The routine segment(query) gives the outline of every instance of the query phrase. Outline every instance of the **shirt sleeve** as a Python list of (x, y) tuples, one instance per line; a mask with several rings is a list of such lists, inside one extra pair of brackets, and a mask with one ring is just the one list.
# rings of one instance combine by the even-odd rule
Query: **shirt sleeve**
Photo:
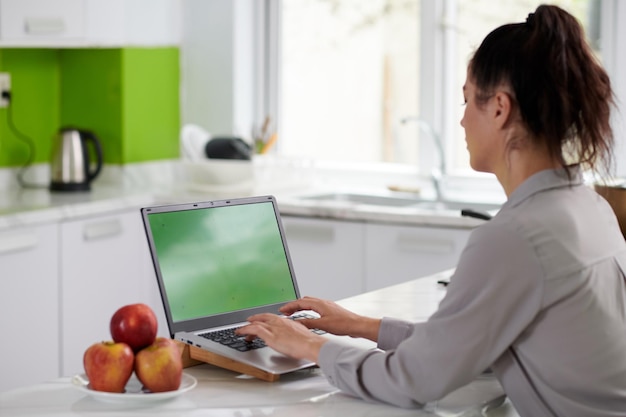
[(496, 224), (495, 219), (474, 230), (457, 266), (438, 309), (426, 322), (413, 324), (391, 319), (384, 319), (379, 330), (379, 347), (386, 351), (363, 351), (334, 342), (325, 344), (320, 351), (319, 365), (331, 383), (347, 393), (372, 401), (380, 401), (407, 408), (418, 407), (430, 401), (436, 400), (471, 381), (490, 366), (522, 333), (540, 309), (542, 296), (542, 270), (531, 247), (506, 224)]
[(383, 317), (378, 336), (378, 348), (384, 350), (396, 349), (399, 344), (410, 336), (414, 328), (414, 324), (407, 321), (387, 317)]

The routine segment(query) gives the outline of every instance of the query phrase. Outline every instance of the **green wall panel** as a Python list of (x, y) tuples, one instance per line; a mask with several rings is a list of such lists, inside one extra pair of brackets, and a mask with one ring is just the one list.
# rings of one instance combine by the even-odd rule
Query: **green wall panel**
[(122, 99), (123, 107), (123, 128), (125, 137), (131, 140), (124, 140), (124, 162), (139, 162), (143, 161), (175, 158), (179, 156), (180, 113), (179, 108), (179, 52), (177, 48), (142, 49), (138, 48), (127, 48), (122, 51), (123, 84), (124, 94)]
[[(60, 127), (68, 125), (91, 130), (101, 139), (105, 163), (119, 164), (176, 158), (179, 154), (178, 138), (180, 126), (179, 83), (179, 48), (165, 47), (158, 48), (48, 49), (0, 49), (0, 71), (11, 73), (13, 98), (10, 111), (17, 129), (32, 140), (35, 146), (35, 162), (48, 162), (54, 136)], [(7, 120), (7, 109), (0, 108), (0, 167), (24, 165), (28, 158), (28, 147), (9, 127)]]
[(91, 130), (101, 140), (104, 163), (123, 163), (122, 143), (124, 139), (121, 124), (122, 115), (121, 96), (121, 49), (65, 49), (60, 51), (61, 83), (61, 111), (60, 124)]
[[(10, 108), (0, 108), (0, 166), (22, 166), (28, 161), (30, 153), (30, 146), (19, 137), (25, 136), (27, 141), (32, 141), (34, 151), (33, 162), (48, 162), (50, 158), (51, 146), (55, 134), (58, 128), (59, 112), (59, 74), (58, 51), (49, 49), (6, 49), (0, 51), (0, 71), (9, 73), (11, 77), (11, 86), (12, 96)], [(10, 127), (8, 116), (11, 116), (15, 128), (19, 133), (15, 133)]]

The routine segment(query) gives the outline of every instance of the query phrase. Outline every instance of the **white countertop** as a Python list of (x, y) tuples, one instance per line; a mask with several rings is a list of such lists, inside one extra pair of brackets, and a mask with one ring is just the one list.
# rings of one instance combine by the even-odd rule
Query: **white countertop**
[[(304, 194), (320, 193), (342, 190), (358, 190), (365, 193), (387, 191), (380, 184), (355, 186), (326, 181), (321, 185), (280, 174), (281, 181), (276, 180), (214, 186), (174, 180), (153, 182), (133, 179), (130, 184), (126, 181), (95, 181), (90, 192), (52, 192), (45, 188), (30, 189), (12, 188), (0, 190), (0, 230), (15, 227), (67, 220), (142, 207), (147, 205), (175, 203), (271, 194), (277, 197), (281, 213), (291, 215), (370, 222), (394, 223), (444, 227), (471, 228), (481, 224), (482, 220), (460, 216), (460, 211), (437, 211), (408, 207), (362, 205), (343, 202), (306, 200), (299, 197)], [(151, 175), (155, 168), (151, 168), (146, 177)]]
[(390, 223), (425, 226), (461, 228), (473, 228), (483, 223), (485, 220), (461, 216), (460, 210), (435, 210), (413, 207), (403, 207), (360, 204), (348, 202), (326, 201), (304, 199), (297, 195), (277, 196), (279, 208), (282, 214), (311, 217), (381, 223)]
[[(57, 416), (220, 416), (226, 417), (289, 416), (385, 416), (492, 416), (511, 417), (518, 416), (507, 399), (502, 405), (502, 390), (498, 382), (491, 376), (484, 376), (440, 400), (429, 404), (422, 410), (407, 410), (381, 404), (373, 404), (345, 395), (329, 384), (318, 369), (300, 371), (284, 376), (277, 382), (265, 382), (205, 364), (185, 369), (186, 373), (195, 377), (199, 384), (193, 389), (174, 398), (158, 402), (148, 401), (133, 404), (122, 401), (112, 403), (84, 393), (72, 385), (70, 376), (48, 382), (0, 393), (0, 415), (16, 417)], [(436, 308), (446, 289), (437, 284), (437, 280), (447, 277), (449, 272), (420, 279), (349, 298), (340, 303), (359, 313), (375, 316), (388, 315), (419, 321), (426, 319)], [(483, 413), (486, 404), (490, 405), (489, 411)]]
[(105, 185), (95, 187), (90, 191), (86, 192), (66, 193), (52, 192), (46, 189), (14, 189), (2, 191), (2, 201), (0, 205), (0, 230), (13, 227), (33, 225), (77, 218), (129, 209), (153, 203), (155, 199), (153, 192), (144, 190), (129, 190), (122, 187)]

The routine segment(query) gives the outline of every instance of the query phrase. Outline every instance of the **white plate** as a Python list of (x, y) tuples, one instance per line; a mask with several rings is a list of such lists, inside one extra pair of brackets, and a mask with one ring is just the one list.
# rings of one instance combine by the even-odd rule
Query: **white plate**
[(192, 389), (197, 385), (197, 381), (193, 376), (183, 373), (179, 390), (156, 393), (143, 390), (142, 384), (133, 373), (125, 388), (126, 393), (112, 393), (92, 390), (89, 385), (89, 382), (85, 374), (75, 375), (72, 379), (72, 385), (81, 391), (99, 400), (110, 402), (125, 403), (133, 403), (156, 402), (176, 397)]

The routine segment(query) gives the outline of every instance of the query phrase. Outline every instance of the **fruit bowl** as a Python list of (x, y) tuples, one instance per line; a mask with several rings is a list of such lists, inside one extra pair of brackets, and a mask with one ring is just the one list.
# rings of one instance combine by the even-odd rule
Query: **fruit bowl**
[(157, 393), (153, 393), (144, 389), (140, 381), (133, 374), (126, 385), (126, 392), (122, 393), (113, 393), (94, 390), (90, 388), (88, 377), (84, 374), (79, 374), (74, 376), (71, 381), (74, 387), (95, 399), (107, 402), (124, 403), (139, 403), (156, 402), (174, 398), (192, 389), (197, 385), (197, 381), (193, 376), (183, 373), (181, 383), (177, 390)]

